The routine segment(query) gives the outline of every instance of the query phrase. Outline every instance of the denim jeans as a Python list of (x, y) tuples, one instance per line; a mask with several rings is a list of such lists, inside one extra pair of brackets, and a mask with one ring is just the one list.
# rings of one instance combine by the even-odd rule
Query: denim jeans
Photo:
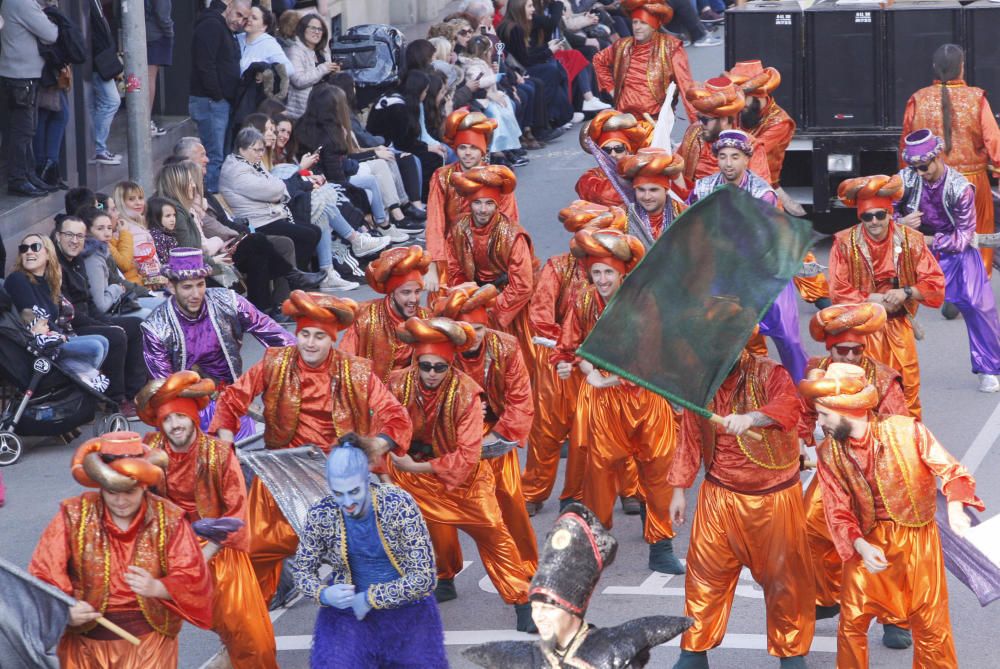
[(217, 193), (221, 167), (225, 156), (227, 131), (230, 118), (230, 103), (225, 100), (216, 101), (205, 97), (189, 96), (189, 113), (192, 119), (197, 124), (199, 136), (209, 159), (205, 181), (206, 192)]
[(55, 111), (39, 108), (37, 118), (36, 132), (33, 141), (33, 146), (36, 168), (40, 169), (49, 161), (58, 163), (62, 146), (69, 120), (69, 103), (66, 91), (59, 91), (60, 111)]
[[(340, 212), (335, 204), (330, 204), (324, 210), (330, 227), (335, 234), (344, 241), (347, 241), (350, 236), (355, 232), (354, 230)], [(321, 260), (324, 257), (320, 255)]]
[(92, 76), (92, 119), (95, 148), (95, 153), (108, 153), (107, 140), (110, 132), (112, 121), (120, 106), (120, 95), (115, 80), (104, 80), (95, 71)]
[(381, 225), (385, 223), (387, 218), (386, 209), (379, 190), (377, 180), (374, 176), (368, 175), (356, 174), (349, 179), (351, 184), (366, 191), (371, 206), (373, 218), (377, 224)]
[(75, 374), (83, 374), (96, 373), (106, 358), (109, 348), (108, 339), (99, 335), (80, 335), (70, 339), (62, 344), (58, 361), (69, 371)]

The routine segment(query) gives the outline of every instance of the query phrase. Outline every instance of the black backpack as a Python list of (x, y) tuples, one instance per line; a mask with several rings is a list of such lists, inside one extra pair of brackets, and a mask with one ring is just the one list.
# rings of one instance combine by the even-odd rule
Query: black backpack
[(403, 34), (394, 27), (383, 24), (365, 24), (350, 28), (345, 35), (335, 37), (331, 45), (331, 60), (338, 62), (343, 70), (351, 74), (357, 88), (376, 87), (386, 87), (394, 85), (399, 81), (403, 43)]

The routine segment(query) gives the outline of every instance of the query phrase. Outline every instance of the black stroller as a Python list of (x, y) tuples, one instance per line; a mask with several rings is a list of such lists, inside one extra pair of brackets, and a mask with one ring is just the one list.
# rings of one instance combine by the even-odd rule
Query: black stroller
[(21, 436), (57, 436), (67, 434), (94, 419), (94, 437), (115, 430), (128, 430), (128, 420), (120, 412), (117, 404), (82, 381), (74, 374), (62, 370), (58, 361), (41, 355), (34, 347), (34, 342), (16, 313), (7, 294), (0, 287), (0, 397), (0, 466), (15, 464), (22, 452)]

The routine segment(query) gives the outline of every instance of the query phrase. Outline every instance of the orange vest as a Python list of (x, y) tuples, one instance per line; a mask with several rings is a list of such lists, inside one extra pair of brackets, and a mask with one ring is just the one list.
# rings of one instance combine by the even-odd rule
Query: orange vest
[[(225, 506), (223, 495), (223, 464), (228, 456), (227, 447), (215, 439), (200, 432), (196, 445), (197, 453), (195, 491), (195, 505), (199, 518), (219, 518), (224, 514)], [(156, 432), (148, 439), (143, 439), (152, 448), (167, 448), (165, 438), (162, 432)], [(164, 488), (165, 497), (170, 498), (169, 489)]]
[[(857, 290), (867, 293), (876, 292), (874, 267), (869, 248), (860, 223), (851, 228), (837, 233), (834, 240), (842, 257), (848, 259), (850, 267), (850, 283)], [(916, 269), (921, 257), (925, 244), (922, 233), (903, 225), (893, 224), (891, 228), (894, 253), (893, 263), (901, 285), (910, 286), (915, 285), (918, 280)], [(919, 306), (915, 300), (908, 299), (904, 304), (907, 313), (914, 316)]]
[(511, 335), (487, 328), (482, 345), (485, 349), (482, 369), (473, 369), (475, 363), (465, 359), (460, 355), (456, 356), (457, 363), (461, 370), (468, 375), (486, 391), (487, 400), (492, 414), (491, 420), (484, 423), (484, 434), (488, 433), (505, 410), (506, 376), (511, 358), (521, 352), (516, 338)]
[(479, 405), (481, 389), (471, 377), (453, 368), (448, 378), (443, 380), (437, 391), (437, 400), (432, 408), (433, 416), (422, 404), (418, 369), (414, 366), (406, 370), (399, 371), (390, 378), (389, 390), (408, 411), (413, 427), (412, 441), (430, 444), (435, 458), (456, 450), (458, 440), (456, 423), (473, 404), (476, 411), (482, 411)]
[[(966, 175), (983, 171), (989, 163), (989, 155), (985, 147), (982, 129), (979, 120), (985, 94), (982, 89), (965, 85), (964, 81), (959, 80), (946, 83), (952, 107), (951, 152), (941, 154), (948, 165)], [(944, 126), (941, 106), (942, 86), (938, 84), (920, 89), (912, 95), (915, 110), (911, 130), (927, 128), (940, 137), (944, 138)]]
[[(479, 283), (491, 282), (507, 272), (511, 252), (517, 239), (523, 237), (531, 250), (531, 240), (526, 231), (517, 223), (512, 221), (505, 215), (498, 212), (490, 224), (491, 228), (487, 247), (488, 265), (478, 266), (474, 256), (472, 221), (471, 214), (464, 215), (456, 224), (453, 231), (451, 243), (459, 265), (464, 273), (467, 280)], [(534, 258), (535, 272), (537, 273), (538, 261)]]

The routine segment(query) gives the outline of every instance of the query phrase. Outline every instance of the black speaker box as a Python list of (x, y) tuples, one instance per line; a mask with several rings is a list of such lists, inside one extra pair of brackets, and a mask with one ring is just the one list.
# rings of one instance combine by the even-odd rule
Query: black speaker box
[(965, 27), (966, 69), (966, 81), (971, 85), (983, 88), (986, 92), (995, 116), (1000, 120), (1000, 4), (989, 0), (978, 0), (964, 7)]
[(725, 12), (725, 29), (726, 33), (725, 64), (728, 71), (736, 62), (760, 59), (765, 67), (775, 67), (781, 73), (782, 82), (774, 94), (774, 99), (800, 126), (804, 125), (803, 74), (803, 13), (797, 0), (752, 2), (740, 7), (732, 7)]
[[(934, 51), (944, 43), (962, 44), (962, 7), (956, 0), (901, 0), (885, 10), (886, 29), (887, 81), (887, 125), (891, 127), (901, 127), (906, 102), (915, 91), (930, 84), (934, 79), (931, 64)], [(994, 40), (1000, 39), (1000, 34), (994, 34)]]
[(885, 72), (883, 41), (884, 13), (878, 3), (837, 4), (834, 0), (821, 0), (805, 10), (806, 68), (805, 82), (806, 116), (810, 128), (825, 130), (845, 130), (874, 129), (882, 126), (885, 118), (884, 100)]

